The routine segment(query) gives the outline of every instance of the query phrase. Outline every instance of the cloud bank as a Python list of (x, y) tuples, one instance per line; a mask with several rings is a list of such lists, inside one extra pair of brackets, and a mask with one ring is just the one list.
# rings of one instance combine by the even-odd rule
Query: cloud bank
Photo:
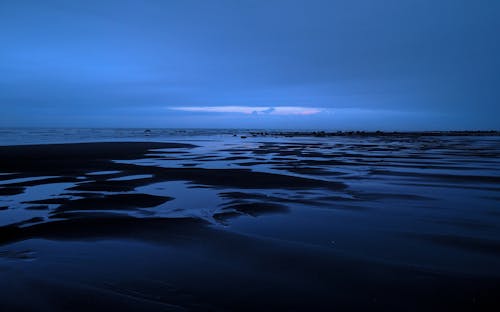
[(500, 0), (383, 0), (238, 0), (191, 0), (105, 1), (23, 0), (0, 2), (0, 126), (163, 127), (271, 127), (335, 128), (419, 130), (458, 129), (499, 129), (500, 101), (500, 42), (497, 38), (500, 27)]
[(322, 112), (322, 110), (318, 108), (311, 107), (289, 106), (266, 107), (264, 106), (208, 106), (204, 107), (198, 106), (183, 106), (179, 107), (172, 107), (168, 109), (189, 112), (216, 113), (228, 113), (251, 114), (258, 114), (281, 115), (313, 115)]

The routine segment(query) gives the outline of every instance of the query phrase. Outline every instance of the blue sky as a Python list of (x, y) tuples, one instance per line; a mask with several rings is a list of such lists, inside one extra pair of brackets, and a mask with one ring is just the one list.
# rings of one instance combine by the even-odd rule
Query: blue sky
[(156, 1), (152, 0), (134, 1), (31, 1), (0, 1), (0, 126), (151, 127), (233, 127), (256, 128), (398, 130), (499, 129), (500, 100), (500, 0), (432, 0), (266, 1)]

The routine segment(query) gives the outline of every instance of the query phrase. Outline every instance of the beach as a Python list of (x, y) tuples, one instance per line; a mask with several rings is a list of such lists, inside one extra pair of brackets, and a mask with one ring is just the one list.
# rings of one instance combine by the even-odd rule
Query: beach
[(134, 142), (121, 138), (112, 142), (75, 142), (0, 146), (0, 311), (234, 311), (277, 310), (360, 311), (418, 311), (451, 310), (496, 311), (500, 306), (500, 136), (491, 135), (354, 135), (344, 136), (242, 136), (177, 137), (173, 140), (151, 138)]

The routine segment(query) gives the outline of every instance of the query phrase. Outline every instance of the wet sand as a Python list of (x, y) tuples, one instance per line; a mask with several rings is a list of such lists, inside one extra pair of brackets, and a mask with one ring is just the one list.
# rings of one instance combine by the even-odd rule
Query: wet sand
[(134, 311), (334, 310), (419, 311), (455, 310), (496, 311), (500, 306), (500, 225), (499, 196), (500, 140), (496, 137), (373, 137), (359, 138), (262, 138), (174, 143), (129, 142), (7, 146), (0, 148), (0, 309), (7, 311), (108, 311), (113, 310)]

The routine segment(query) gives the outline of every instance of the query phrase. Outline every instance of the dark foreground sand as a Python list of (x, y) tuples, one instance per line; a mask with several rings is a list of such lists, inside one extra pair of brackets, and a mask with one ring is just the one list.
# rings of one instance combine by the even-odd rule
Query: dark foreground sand
[[(230, 144), (208, 151), (190, 144), (150, 143), (94, 143), (0, 147), (0, 311), (230, 311), (240, 310), (411, 311), (498, 311), (500, 304), (499, 176), (495, 170), (483, 175), (482, 170), (496, 164), (498, 142), (479, 147), (440, 140), (417, 142), (400, 141), (348, 142), (343, 147), (315, 142), (257, 142), (254, 146)], [(460, 164), (470, 167), (462, 173)]]

